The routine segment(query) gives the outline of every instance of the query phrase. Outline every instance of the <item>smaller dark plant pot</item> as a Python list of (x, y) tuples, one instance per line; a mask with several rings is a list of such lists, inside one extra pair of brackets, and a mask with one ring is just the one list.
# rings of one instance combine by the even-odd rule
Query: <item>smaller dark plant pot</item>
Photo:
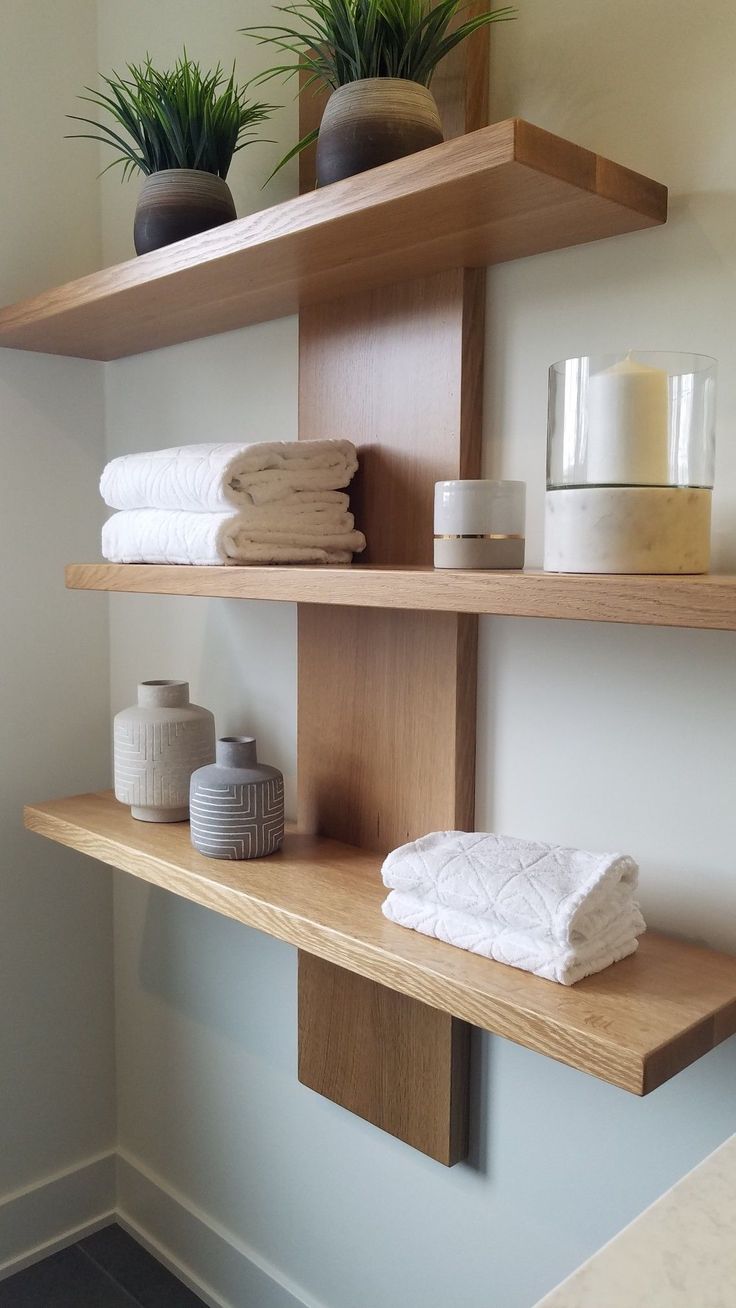
[(235, 206), (229, 187), (222, 178), (204, 171), (185, 169), (168, 169), (146, 176), (140, 192), (134, 221), (134, 245), (139, 256), (231, 221), (237, 217)]
[(323, 186), (440, 143), (444, 140), (441, 120), (435, 99), (427, 88), (411, 80), (395, 78), (373, 78), (347, 83), (332, 93), (325, 109), (319, 134), (317, 150), (317, 185)]

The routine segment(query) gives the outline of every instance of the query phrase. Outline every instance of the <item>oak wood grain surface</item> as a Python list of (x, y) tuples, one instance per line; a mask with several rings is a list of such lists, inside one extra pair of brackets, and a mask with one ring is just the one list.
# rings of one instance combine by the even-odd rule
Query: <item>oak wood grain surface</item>
[(207, 859), (193, 850), (187, 823), (158, 825), (138, 822), (108, 793), (78, 796), (27, 807), (24, 818), (28, 829), (291, 944), (312, 955), (637, 1094), (647, 1093), (736, 1032), (736, 958), (653, 933), (645, 934), (636, 955), (569, 989), (427, 938), (386, 921), (379, 908), (386, 892), (380, 878), (380, 855), (322, 838), (288, 832), (282, 852), (266, 859), (237, 863)]
[(467, 1082), (465, 1072), (469, 1056), (470, 1027), (435, 1008), (301, 950), (299, 954), (299, 1081), (352, 1112), (372, 1122), (377, 1104), (382, 1105), (381, 1128), (450, 1167), (468, 1154)]
[[(303, 307), (451, 268), (475, 268), (655, 226), (667, 220), (667, 192), (665, 187), (521, 120), (506, 120), (373, 170), (91, 275), (0, 310), (0, 346), (107, 360), (211, 335), (293, 313)], [(436, 86), (448, 135), (456, 133), (463, 118), (470, 130), (480, 122), (481, 101), (462, 88), (481, 85), (483, 75), (476, 66), (468, 76), (453, 73), (455, 99)]]
[[(301, 605), (298, 612), (298, 805), (301, 827), (381, 853), (438, 826), (472, 828), (474, 809), (477, 618), (472, 615)], [(338, 299), (302, 308), (299, 319), (299, 439), (346, 434), (358, 446), (361, 470), (351, 490), (351, 506), (367, 539), (366, 562), (424, 564), (432, 560), (434, 483), (439, 479), (480, 474), (484, 344), (485, 270), (456, 267), (407, 282), (406, 269), (378, 289), (362, 290), (348, 280)], [(337, 980), (306, 955), (300, 959), (300, 1080), (450, 1166), (465, 1154), (469, 1105), (469, 1033), (443, 1012), (431, 1017), (410, 999), (399, 1004), (371, 981)], [(486, 99), (476, 89), (488, 81), (489, 34), (486, 28), (443, 61), (433, 88), (447, 135), (483, 126)], [(314, 106), (303, 96), (302, 132), (310, 126)], [(362, 1069), (381, 1067), (381, 1077), (361, 1083)], [(488, 8), (488, 0), (472, 0), (472, 13)]]
[(432, 829), (472, 829), (474, 800), (476, 619), (451, 615), (308, 606), (299, 612), (299, 694), (298, 733), (300, 826), (378, 852), (386, 852)]
[(435, 570), (431, 567), (398, 567), (355, 564), (351, 567), (194, 567), (95, 563), (68, 565), (65, 584), (72, 589), (189, 595), (297, 602), (308, 604), (453, 612), (727, 630), (736, 630), (736, 575), (664, 576), (565, 575), (532, 571), (498, 572)]

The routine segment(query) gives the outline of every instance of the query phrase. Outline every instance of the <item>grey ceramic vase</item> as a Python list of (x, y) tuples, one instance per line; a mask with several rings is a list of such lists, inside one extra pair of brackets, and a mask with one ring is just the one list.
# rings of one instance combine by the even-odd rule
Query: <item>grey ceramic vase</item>
[(191, 778), (190, 806), (192, 843), (197, 850), (208, 857), (232, 860), (259, 858), (274, 853), (280, 848), (284, 833), (284, 785), (282, 773), (275, 768), (257, 763), (256, 739), (249, 737), (226, 737), (217, 741), (216, 764), (198, 770)]
[(189, 702), (189, 683), (181, 681), (148, 681), (138, 686), (138, 704), (119, 713), (114, 719), (114, 755), (115, 795), (120, 802), (130, 806), (133, 818), (151, 822), (185, 821), (188, 817), (189, 786), (192, 773), (215, 758), (215, 727), (213, 715), (207, 710)]

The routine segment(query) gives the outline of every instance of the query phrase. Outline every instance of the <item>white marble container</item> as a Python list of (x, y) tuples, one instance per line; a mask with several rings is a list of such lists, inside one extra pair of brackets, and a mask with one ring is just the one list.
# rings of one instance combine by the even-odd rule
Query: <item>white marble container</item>
[(131, 815), (138, 820), (153, 822), (174, 822), (188, 820), (190, 779), (196, 769), (215, 761), (215, 727), (213, 715), (207, 710), (190, 703), (188, 683), (181, 681), (149, 681), (138, 685), (138, 704), (117, 714), (114, 721), (114, 761), (115, 795), (120, 802), (131, 807)]
[(514, 570), (523, 568), (525, 552), (525, 486), (524, 482), (481, 480), (455, 480), (435, 483), (434, 564), (435, 568), (462, 569)]
[(708, 572), (710, 561), (711, 490), (681, 487), (617, 487), (609, 486), (550, 490), (546, 497), (544, 567), (546, 571), (559, 572), (627, 574), (695, 574)]
[(586, 357), (562, 361), (550, 368), (548, 451), (544, 566), (547, 571), (593, 573), (679, 574), (708, 572), (710, 564), (710, 529), (715, 443), (715, 361), (703, 356), (630, 352), (624, 356)]

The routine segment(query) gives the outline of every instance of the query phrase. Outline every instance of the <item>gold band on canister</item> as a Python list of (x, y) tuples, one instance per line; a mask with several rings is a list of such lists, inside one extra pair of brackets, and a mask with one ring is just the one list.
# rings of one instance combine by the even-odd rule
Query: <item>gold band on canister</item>
[(434, 534), (434, 540), (523, 540), (524, 536), (520, 534), (508, 533), (492, 533), (488, 534)]

